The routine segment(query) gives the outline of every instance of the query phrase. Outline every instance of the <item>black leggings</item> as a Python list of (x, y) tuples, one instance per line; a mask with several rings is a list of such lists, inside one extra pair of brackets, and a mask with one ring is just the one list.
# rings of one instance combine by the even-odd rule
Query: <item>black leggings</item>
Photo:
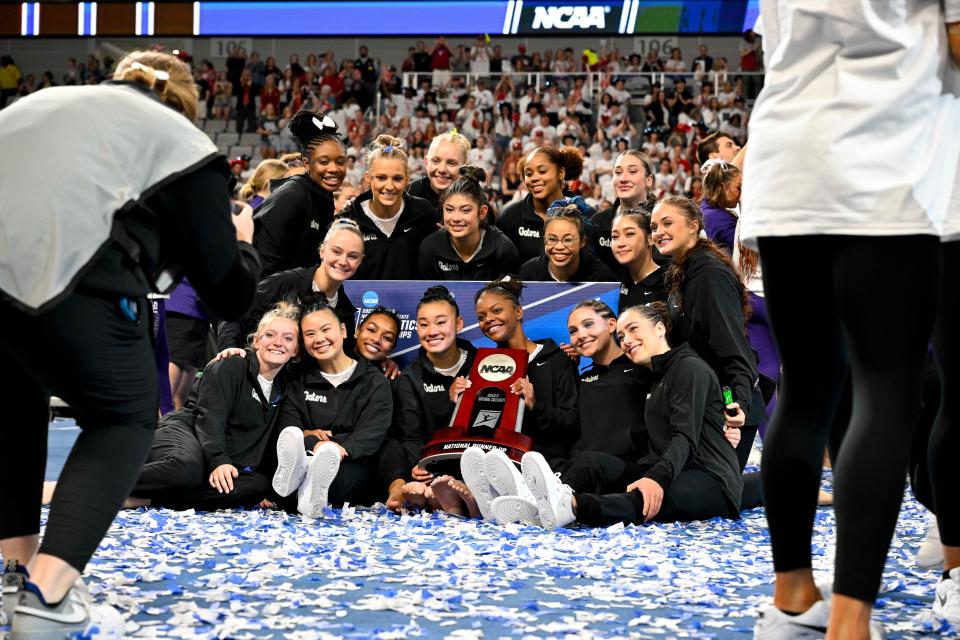
[(960, 338), (957, 334), (960, 323), (960, 296), (957, 289), (960, 276), (960, 242), (944, 243), (941, 248), (942, 261), (941, 265), (940, 312), (934, 334), (934, 353), (941, 379), (941, 399), (940, 408), (930, 435), (928, 452), (930, 485), (936, 510), (942, 544), (949, 546), (960, 546), (960, 511), (956, 495), (957, 479), (956, 458), (960, 448), (960, 370)]
[(270, 479), (258, 472), (238, 469), (239, 475), (233, 479), (234, 489), (228, 493), (221, 493), (210, 485), (204, 469), (203, 453), (199, 442), (189, 426), (173, 421), (160, 424), (156, 432), (150, 451), (131, 494), (138, 497), (151, 498), (153, 506), (177, 509), (194, 509), (205, 511), (224, 509), (248, 508), (258, 505), (270, 492)]
[(931, 236), (887, 237), (813, 236), (759, 239), (767, 307), (783, 368), (778, 404), (766, 436), (762, 468), (763, 488), (776, 572), (811, 568), (810, 548), (824, 449), (849, 363), (853, 392), (853, 411), (838, 459), (833, 461), (837, 528), (837, 552), (834, 592), (873, 603), (903, 496), (911, 434), (920, 409), (920, 374), (934, 318), (938, 268), (938, 238)]
[(49, 392), (61, 397), (75, 410), (82, 430), (65, 464), (52, 504), (40, 552), (58, 557), (82, 572), (133, 486), (151, 444), (157, 422), (158, 386), (150, 338), (151, 325), (146, 299), (139, 300), (140, 318), (133, 322), (122, 315), (118, 301), (75, 293), (51, 310), (36, 316), (28, 315), (0, 302), (0, 367), (8, 380), (5, 428), (0, 429), (5, 458), (0, 467), (0, 540), (39, 533), (40, 501), (46, 461)]

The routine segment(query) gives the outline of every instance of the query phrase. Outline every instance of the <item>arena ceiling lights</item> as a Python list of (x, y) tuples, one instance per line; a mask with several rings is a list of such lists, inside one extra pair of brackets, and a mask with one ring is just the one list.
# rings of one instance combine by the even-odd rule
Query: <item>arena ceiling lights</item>
[[(738, 34), (755, 23), (759, 0), (583, 0), (574, 3), (560, 0), (381, 0), (268, 1), (217, 1), (173, 2), (100, 2), (58, 3), (25, 2), (7, 7), (15, 13), (0, 8), (0, 18), (15, 19), (19, 8), (20, 36), (106, 35), (257, 36), (405, 36), (502, 34), (525, 36), (548, 35), (619, 35)], [(15, 35), (16, 25), (9, 29), (0, 28), (3, 34)]]

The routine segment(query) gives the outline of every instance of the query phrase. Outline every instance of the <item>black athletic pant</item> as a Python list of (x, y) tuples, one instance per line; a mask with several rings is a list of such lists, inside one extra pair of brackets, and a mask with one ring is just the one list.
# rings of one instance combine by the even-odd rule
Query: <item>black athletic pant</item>
[[(646, 470), (641, 466), (601, 452), (584, 452), (576, 454), (573, 459), (551, 467), (556, 471), (561, 471), (561, 481), (573, 488), (575, 493), (607, 494), (623, 492), (628, 485), (642, 477)], [(743, 487), (740, 507), (741, 511), (757, 507), (762, 505), (762, 491), (760, 473), (743, 474)]]
[[(760, 239), (766, 303), (783, 368), (778, 404), (766, 436), (762, 468), (763, 488), (776, 572), (811, 568), (810, 546), (824, 451), (849, 361), (853, 392), (853, 412), (838, 458), (834, 462), (835, 509), (837, 520), (837, 553), (834, 592), (873, 603), (902, 500), (911, 435), (920, 409), (920, 374), (934, 318), (938, 270), (938, 238), (931, 236), (885, 237), (809, 236)], [(813, 285), (819, 293), (813, 298), (803, 293)]]
[(960, 447), (960, 369), (960, 338), (957, 334), (960, 329), (960, 292), (957, 288), (960, 279), (960, 241), (942, 244), (941, 281), (939, 296), (940, 311), (933, 338), (934, 352), (941, 379), (941, 403), (929, 440), (929, 477), (942, 543), (948, 546), (960, 546), (960, 501), (957, 497), (957, 477), (956, 460)]
[(248, 508), (255, 506), (268, 496), (270, 489), (270, 479), (263, 474), (238, 468), (238, 477), (233, 479), (234, 489), (227, 493), (221, 493), (209, 484), (205, 471), (203, 453), (198, 440), (190, 427), (174, 421), (162, 422), (156, 433), (145, 463), (131, 495), (152, 499), (153, 506), (181, 509), (194, 509), (208, 511), (221, 509)]
[[(732, 513), (719, 482), (709, 474), (700, 470), (684, 470), (665, 489), (661, 507), (653, 521), (664, 523), (669, 522), (683, 522), (720, 517), (737, 517), (736, 512)], [(608, 526), (619, 522), (638, 524), (644, 523), (642, 494), (636, 490), (629, 492), (604, 495), (576, 494), (577, 508), (576, 521), (591, 526)]]
[(54, 496), (40, 552), (60, 558), (82, 572), (133, 486), (152, 441), (158, 414), (158, 384), (150, 338), (151, 324), (146, 299), (139, 300), (140, 319), (130, 320), (121, 312), (119, 301), (75, 293), (49, 311), (33, 317), (0, 302), (0, 367), (7, 381), (5, 391), (9, 398), (0, 438), (5, 456), (0, 468), (0, 539), (39, 533), (40, 501), (46, 461), (49, 393), (59, 396), (77, 412), (77, 421), (82, 430), (66, 462)]

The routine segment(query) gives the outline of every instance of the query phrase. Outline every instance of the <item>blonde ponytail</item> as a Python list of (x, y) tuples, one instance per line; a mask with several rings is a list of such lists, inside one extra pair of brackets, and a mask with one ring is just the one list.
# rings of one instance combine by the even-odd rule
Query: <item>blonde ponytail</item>
[(198, 90), (189, 66), (174, 56), (165, 53), (146, 51), (134, 51), (129, 54), (118, 64), (113, 76), (114, 80), (133, 82), (153, 91), (163, 103), (175, 109), (192, 121), (196, 120), (198, 108)]

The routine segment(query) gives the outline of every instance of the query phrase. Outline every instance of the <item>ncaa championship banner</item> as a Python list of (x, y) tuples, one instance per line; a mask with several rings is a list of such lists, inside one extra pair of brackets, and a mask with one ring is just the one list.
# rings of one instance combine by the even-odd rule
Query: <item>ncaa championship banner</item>
[[(600, 299), (617, 311), (620, 283), (580, 283), (532, 282), (526, 284), (521, 301), (524, 311), (523, 329), (529, 338), (535, 340), (549, 337), (559, 344), (569, 341), (567, 318), (569, 313), (578, 302), (588, 299)], [(357, 324), (377, 305), (394, 310), (402, 321), (396, 347), (391, 356), (402, 369), (415, 359), (419, 345), (416, 328), (416, 307), (425, 290), (436, 283), (429, 281), (385, 281), (349, 280), (343, 284), (348, 297), (358, 310)], [(464, 328), (460, 335), (478, 347), (494, 347), (493, 342), (483, 336), (479, 329), (474, 308), (474, 296), (485, 282), (443, 282), (456, 300), (464, 320)], [(584, 366), (590, 361), (583, 359), (580, 366)]]

